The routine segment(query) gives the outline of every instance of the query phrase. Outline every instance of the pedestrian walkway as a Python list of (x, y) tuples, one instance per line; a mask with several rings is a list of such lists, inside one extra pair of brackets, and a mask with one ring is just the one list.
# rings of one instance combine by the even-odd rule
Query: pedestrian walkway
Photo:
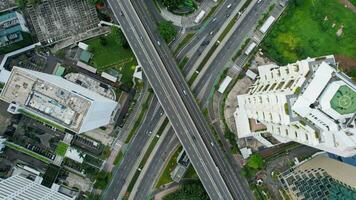
[(63, 142), (69, 145), (70, 145), (73, 138), (73, 135), (68, 133), (66, 133), (65, 138), (64, 136)]

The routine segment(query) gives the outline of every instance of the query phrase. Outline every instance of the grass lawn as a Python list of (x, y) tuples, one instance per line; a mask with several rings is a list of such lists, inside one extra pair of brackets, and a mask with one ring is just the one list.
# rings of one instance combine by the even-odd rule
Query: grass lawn
[(62, 156), (64, 156), (69, 146), (69, 145), (61, 141), (60, 141), (57, 146), (55, 151), (57, 155)]
[[(300, 0), (299, 3), (290, 3), (283, 15), (272, 28), (270, 32), (265, 39), (262, 44), (265, 53), (280, 64), (285, 64), (309, 57), (314, 57), (331, 54), (341, 55), (356, 59), (356, 14), (344, 6), (337, 0)], [(341, 36), (337, 36), (337, 32), (342, 30)]]
[(174, 153), (171, 157), (169, 161), (165, 167), (163, 172), (159, 180), (156, 185), (156, 188), (158, 188), (163, 185), (169, 183), (173, 181), (171, 178), (170, 172), (171, 173), (173, 171), (177, 164), (177, 158), (182, 149), (182, 146), (180, 146)]
[(193, 166), (191, 165), (193, 164), (190, 164), (185, 174), (184, 173), (184, 178), (197, 179), (198, 179), (198, 176)]
[[(97, 68), (99, 72), (105, 71), (110, 69), (114, 69), (118, 71), (123, 75), (121, 81), (122, 82), (130, 86), (132, 85), (132, 76), (134, 72), (137, 62), (135, 56), (130, 48), (127, 49), (123, 48), (119, 41), (114, 34), (107, 34), (109, 35), (92, 38), (84, 42), (90, 46), (90, 50), (94, 55), (90, 62), (93, 67)], [(102, 43), (100, 37), (104, 38), (107, 44), (103, 45)]]
[(50, 159), (39, 154), (37, 154), (37, 153), (16, 144), (9, 142), (5, 142), (6, 146), (10, 148), (18, 151), (28, 155), (37, 159), (43, 162), (48, 164), (49, 163), (52, 161)]
[(188, 42), (190, 42), (193, 37), (195, 34), (196, 33), (188, 33), (178, 45), (178, 46), (174, 52), (174, 55), (177, 55), (180, 50), (185, 46), (186, 46)]

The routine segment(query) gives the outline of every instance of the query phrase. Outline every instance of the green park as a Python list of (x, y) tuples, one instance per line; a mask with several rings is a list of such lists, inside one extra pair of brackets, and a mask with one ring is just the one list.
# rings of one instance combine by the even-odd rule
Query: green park
[(283, 14), (273, 27), (270, 32), (264, 40), (262, 44), (265, 53), (279, 64), (285, 64), (309, 57), (316, 57), (324, 55), (332, 54), (344, 56), (351, 59), (356, 59), (356, 14), (350, 9), (344, 6), (339, 0), (293, 0), (288, 6)]
[(117, 71), (122, 75), (121, 82), (130, 86), (132, 85), (132, 76), (135, 70), (137, 63), (136, 59), (124, 35), (121, 30), (115, 27), (111, 31), (108, 35), (101, 36), (90, 39), (84, 42), (89, 45), (89, 49), (93, 56), (89, 63), (99, 71), (99, 72), (111, 70), (113, 69)]

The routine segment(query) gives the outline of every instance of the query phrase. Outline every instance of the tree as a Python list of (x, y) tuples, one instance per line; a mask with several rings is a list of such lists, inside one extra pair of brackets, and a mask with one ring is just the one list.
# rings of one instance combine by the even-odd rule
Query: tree
[(158, 30), (160, 34), (168, 44), (175, 36), (176, 36), (177, 32), (172, 22), (170, 21), (161, 21), (158, 26)]
[(163, 0), (161, 1), (164, 6), (168, 8), (167, 9), (171, 11), (177, 9), (179, 5), (183, 3), (183, 0)]
[(118, 27), (114, 26), (113, 25), (111, 32), (111, 33), (117, 42), (118, 43), (124, 48), (127, 49), (129, 48), (129, 44), (124, 34), (123, 33)]
[(27, 0), (16, 0), (16, 4), (22, 9), (24, 9), (25, 8), (27, 4)]
[(107, 41), (105, 37), (100, 36), (99, 39), (99, 41), (102, 46), (106, 46), (107, 45)]
[(31, 5), (37, 5), (41, 3), (41, 0), (28, 0), (28, 3)]
[(111, 173), (106, 172), (102, 171), (101, 171), (97, 174), (95, 184), (94, 183), (94, 188), (100, 189), (102, 190), (106, 188), (108, 183), (110, 182), (111, 178)]
[(255, 154), (251, 155), (251, 156), (247, 162), (247, 166), (251, 168), (256, 170), (258, 169), (262, 169), (264, 164), (263, 160), (260, 154)]
[(104, 1), (100, 0), (87, 0), (90, 4), (95, 5), (98, 3), (102, 3)]
[(210, 199), (208, 195), (200, 182), (195, 182), (191, 183), (183, 184), (179, 190), (173, 193), (169, 194), (162, 199), (166, 200), (185, 200), (183, 199), (190, 200), (208, 200)]

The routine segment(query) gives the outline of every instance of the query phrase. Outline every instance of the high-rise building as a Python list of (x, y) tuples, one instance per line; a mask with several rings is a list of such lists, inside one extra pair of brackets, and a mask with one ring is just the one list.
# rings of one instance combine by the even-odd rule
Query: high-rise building
[(10, 177), (6, 179), (0, 181), (0, 199), (11, 199), (34, 200), (71, 200), (75, 199), (59, 192), (58, 193), (59, 185), (53, 184), (51, 188), (48, 188), (42, 185), (41, 186), (42, 177), (31, 175), (26, 176), (22, 174), (18, 174)]
[(0, 95), (0, 99), (10, 103), (8, 111), (15, 114), (23, 114), (56, 128), (61, 129), (67, 129), (76, 133), (80, 133), (104, 126), (109, 124), (118, 107), (117, 102), (69, 81), (61, 77), (16, 67), (14, 67), (7, 82), (4, 87)]
[(356, 154), (356, 126), (355, 121), (356, 113), (356, 87), (349, 77), (337, 69), (337, 64), (333, 56), (327, 56), (316, 58), (310, 58), (280, 67), (274, 64), (271, 64), (258, 67), (259, 75), (256, 82), (250, 87), (247, 94), (237, 96), (238, 104), (236, 111), (234, 114), (237, 130), (238, 137), (241, 138), (249, 136), (254, 136), (261, 139), (261, 133), (270, 133), (275, 138), (281, 142), (293, 141), (332, 153), (340, 156), (347, 157), (352, 156)]
[(316, 156), (297, 165), (279, 175), (279, 179), (291, 198), (296, 200), (313, 199), (356, 199), (356, 168), (347, 164), (332, 159), (325, 155), (316, 155)]

